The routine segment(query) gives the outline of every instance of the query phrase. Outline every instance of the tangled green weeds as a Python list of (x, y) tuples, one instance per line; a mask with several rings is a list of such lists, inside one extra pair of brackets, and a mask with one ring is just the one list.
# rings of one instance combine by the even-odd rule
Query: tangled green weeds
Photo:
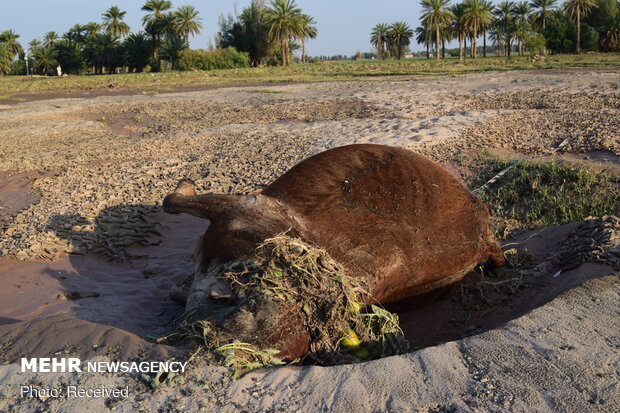
[[(300, 328), (308, 330), (310, 342), (310, 353), (305, 357), (313, 362), (324, 365), (342, 364), (400, 354), (409, 351), (409, 346), (398, 323), (398, 316), (374, 304), (362, 304), (372, 300), (362, 280), (353, 277), (324, 250), (296, 238), (281, 235), (267, 240), (258, 247), (250, 260), (234, 262), (222, 267), (220, 277), (228, 282), (235, 296), (261, 295), (295, 305), (304, 321)], [(217, 356), (220, 363), (234, 369), (235, 378), (240, 372), (267, 366), (274, 366), (284, 364), (277, 356), (279, 349), (258, 349), (253, 344), (236, 342), (221, 343), (214, 325), (207, 321), (191, 321), (192, 313), (187, 313), (179, 324), (175, 334), (176, 338), (194, 338), (212, 354)], [(354, 345), (342, 345), (352, 333), (356, 339)]]
[[(245, 295), (248, 291), (285, 301), (298, 307), (310, 336), (310, 349), (311, 357), (322, 364), (336, 364), (353, 361), (357, 358), (377, 358), (402, 353), (408, 350), (408, 345), (398, 324), (398, 317), (375, 305), (364, 305), (360, 303), (373, 301), (362, 279), (353, 277), (324, 250), (298, 239), (281, 235), (267, 240), (257, 249), (253, 260), (234, 264), (224, 271), (223, 276), (237, 293)], [(351, 329), (363, 344), (350, 348), (354, 354), (343, 349), (342, 341)]]

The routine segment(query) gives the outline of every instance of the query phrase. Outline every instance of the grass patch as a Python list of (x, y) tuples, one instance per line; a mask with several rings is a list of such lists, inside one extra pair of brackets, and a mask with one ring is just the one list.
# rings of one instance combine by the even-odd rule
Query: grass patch
[(349, 80), (410, 80), (412, 76), (453, 76), (465, 73), (484, 71), (505, 70), (566, 68), (579, 67), (618, 67), (620, 53), (597, 53), (591, 54), (547, 56), (544, 62), (532, 62), (529, 57), (489, 57), (459, 61), (457, 57), (439, 60), (421, 58), (383, 61), (379, 60), (341, 61), (296, 64), (286, 67), (241, 68), (221, 70), (181, 72), (145, 73), (51, 77), (41, 76), (0, 76), (0, 93), (33, 93), (49, 91), (66, 92), (88, 90), (106, 90), (113, 86), (115, 90), (136, 90), (140, 91), (167, 90), (177, 87), (189, 87), (214, 86), (232, 84), (248, 84), (282, 82), (311, 82)]
[[(521, 161), (498, 181), (492, 184), (478, 195), (488, 206), (497, 219), (496, 228), (497, 235), (504, 238), (515, 231), (553, 225), (559, 225), (582, 220), (590, 216), (600, 216), (611, 213), (619, 206), (620, 200), (619, 179), (604, 173), (597, 173), (582, 167), (577, 168), (554, 162), (541, 162)], [(494, 158), (482, 158), (478, 161), (479, 175), (472, 187), (478, 187), (483, 184), (497, 173), (514, 162)]]

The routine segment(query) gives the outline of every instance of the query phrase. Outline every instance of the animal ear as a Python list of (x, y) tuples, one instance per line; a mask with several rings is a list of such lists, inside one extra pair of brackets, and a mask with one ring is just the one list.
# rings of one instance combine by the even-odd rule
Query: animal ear
[(226, 211), (234, 207), (240, 200), (240, 196), (220, 194), (207, 194), (197, 195), (195, 189), (194, 183), (189, 179), (185, 179), (180, 181), (174, 192), (166, 196), (162, 205), (164, 211), (171, 214), (187, 213), (197, 217), (213, 220)]

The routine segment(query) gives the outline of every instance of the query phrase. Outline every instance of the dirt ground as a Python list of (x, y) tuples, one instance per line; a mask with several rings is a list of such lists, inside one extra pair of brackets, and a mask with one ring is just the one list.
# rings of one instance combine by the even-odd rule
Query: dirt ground
[[(194, 360), (181, 385), (152, 389), (139, 375), (87, 374), (19, 374), (18, 358), (76, 355), (84, 359), (187, 359), (186, 350), (154, 343), (152, 339), (166, 334), (183, 309), (169, 298), (170, 287), (192, 273), (194, 244), (207, 228), (208, 221), (160, 213), (161, 200), (183, 176), (193, 178), (200, 192), (246, 193), (264, 187), (297, 162), (328, 147), (365, 142), (402, 146), (428, 155), (470, 184), (474, 178), (462, 159), (480, 151), (523, 157), (543, 154), (566, 140), (565, 151), (543, 157), (620, 176), (620, 68), (601, 70), (492, 72), (409, 82), (352, 82), (233, 87), (148, 95), (75, 96), (0, 105), (0, 362), (0, 411), (242, 411), (412, 411), (429, 412), (512, 411), (620, 411), (620, 332), (619, 313), (620, 213), (552, 227), (538, 228), (501, 241), (511, 264), (503, 269), (472, 272), (462, 283), (393, 305), (413, 353), (359, 364), (332, 367), (296, 366), (253, 372), (231, 382), (229, 370)], [(129, 387), (129, 399), (18, 398), (19, 386), (25, 384)]]

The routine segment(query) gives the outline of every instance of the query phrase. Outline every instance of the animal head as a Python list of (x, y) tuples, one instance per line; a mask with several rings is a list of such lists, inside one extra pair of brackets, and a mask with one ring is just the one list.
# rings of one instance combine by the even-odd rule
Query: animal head
[(233, 296), (228, 285), (218, 278), (220, 267), (230, 262), (249, 258), (257, 246), (266, 239), (285, 231), (297, 233), (298, 224), (286, 213), (286, 207), (272, 198), (258, 194), (242, 195), (206, 194), (197, 195), (194, 182), (189, 179), (182, 179), (175, 190), (163, 200), (163, 211), (173, 214), (187, 213), (210, 221), (209, 228), (201, 240), (196, 253), (197, 267), (187, 291), (182, 292), (187, 309), (197, 309), (193, 316), (197, 319), (206, 319), (214, 323), (223, 338), (250, 341), (258, 345), (262, 344), (280, 349), (280, 358), (293, 360), (308, 351), (308, 333), (301, 328), (301, 321), (295, 309), (277, 301), (255, 296), (243, 297)]

